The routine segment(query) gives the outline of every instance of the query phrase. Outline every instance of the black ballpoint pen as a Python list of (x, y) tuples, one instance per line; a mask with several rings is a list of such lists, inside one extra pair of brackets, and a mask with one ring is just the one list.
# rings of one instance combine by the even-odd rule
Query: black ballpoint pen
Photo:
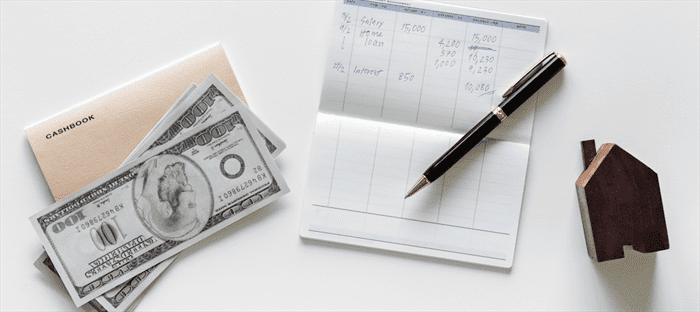
[(545, 56), (533, 66), (512, 86), (503, 94), (504, 100), (456, 143), (430, 166), (408, 192), (405, 198), (412, 196), (440, 177), (481, 141), (504, 120), (523, 104), (566, 65), (566, 59), (560, 54), (552, 52)]

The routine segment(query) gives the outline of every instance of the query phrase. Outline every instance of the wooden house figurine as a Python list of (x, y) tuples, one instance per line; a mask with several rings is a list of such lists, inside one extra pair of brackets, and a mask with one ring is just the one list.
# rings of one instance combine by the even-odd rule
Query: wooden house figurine
[(576, 186), (588, 253), (591, 258), (599, 262), (616, 259), (624, 258), (623, 245), (631, 245), (634, 250), (644, 253), (654, 252), (670, 248), (657, 174), (643, 163), (615, 144), (609, 143), (603, 144), (596, 153), (595, 140), (581, 141), (581, 145), (585, 170), (576, 181)]

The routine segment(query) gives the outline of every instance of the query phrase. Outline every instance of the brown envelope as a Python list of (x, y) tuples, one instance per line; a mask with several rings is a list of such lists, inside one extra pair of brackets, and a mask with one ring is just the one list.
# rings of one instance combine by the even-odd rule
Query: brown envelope
[(200, 83), (212, 72), (232, 90), (234, 94), (247, 104), (230, 64), (221, 45), (216, 44), (202, 51), (172, 64), (167, 67), (100, 97), (79, 105), (25, 128), (27, 137), (54, 197), (57, 201), (80, 189), (101, 177), (117, 169), (120, 165), (187, 88), (192, 83)]

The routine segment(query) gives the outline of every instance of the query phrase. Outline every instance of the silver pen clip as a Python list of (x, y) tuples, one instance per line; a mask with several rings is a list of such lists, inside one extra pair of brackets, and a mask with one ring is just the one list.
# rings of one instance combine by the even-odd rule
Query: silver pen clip
[(548, 58), (553, 55), (555, 55), (558, 53), (552, 52), (542, 57), (538, 62), (537, 62), (528, 69), (528, 71), (508, 89), (503, 93), (502, 98), (506, 98), (520, 88), (526, 81), (537, 73), (541, 67), (542, 63)]

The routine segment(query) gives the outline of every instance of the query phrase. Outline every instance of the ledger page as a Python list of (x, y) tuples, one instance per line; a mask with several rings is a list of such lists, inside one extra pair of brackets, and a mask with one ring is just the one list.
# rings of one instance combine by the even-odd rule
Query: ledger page
[(314, 138), (300, 233), (304, 237), (502, 267), (512, 267), (534, 117), (535, 96), (442, 177), (411, 198), (404, 199), (406, 192), (430, 165), (502, 100), (501, 94), (543, 55), (547, 26), (546, 20), (434, 3), (355, 0), (346, 0), (338, 4)]

